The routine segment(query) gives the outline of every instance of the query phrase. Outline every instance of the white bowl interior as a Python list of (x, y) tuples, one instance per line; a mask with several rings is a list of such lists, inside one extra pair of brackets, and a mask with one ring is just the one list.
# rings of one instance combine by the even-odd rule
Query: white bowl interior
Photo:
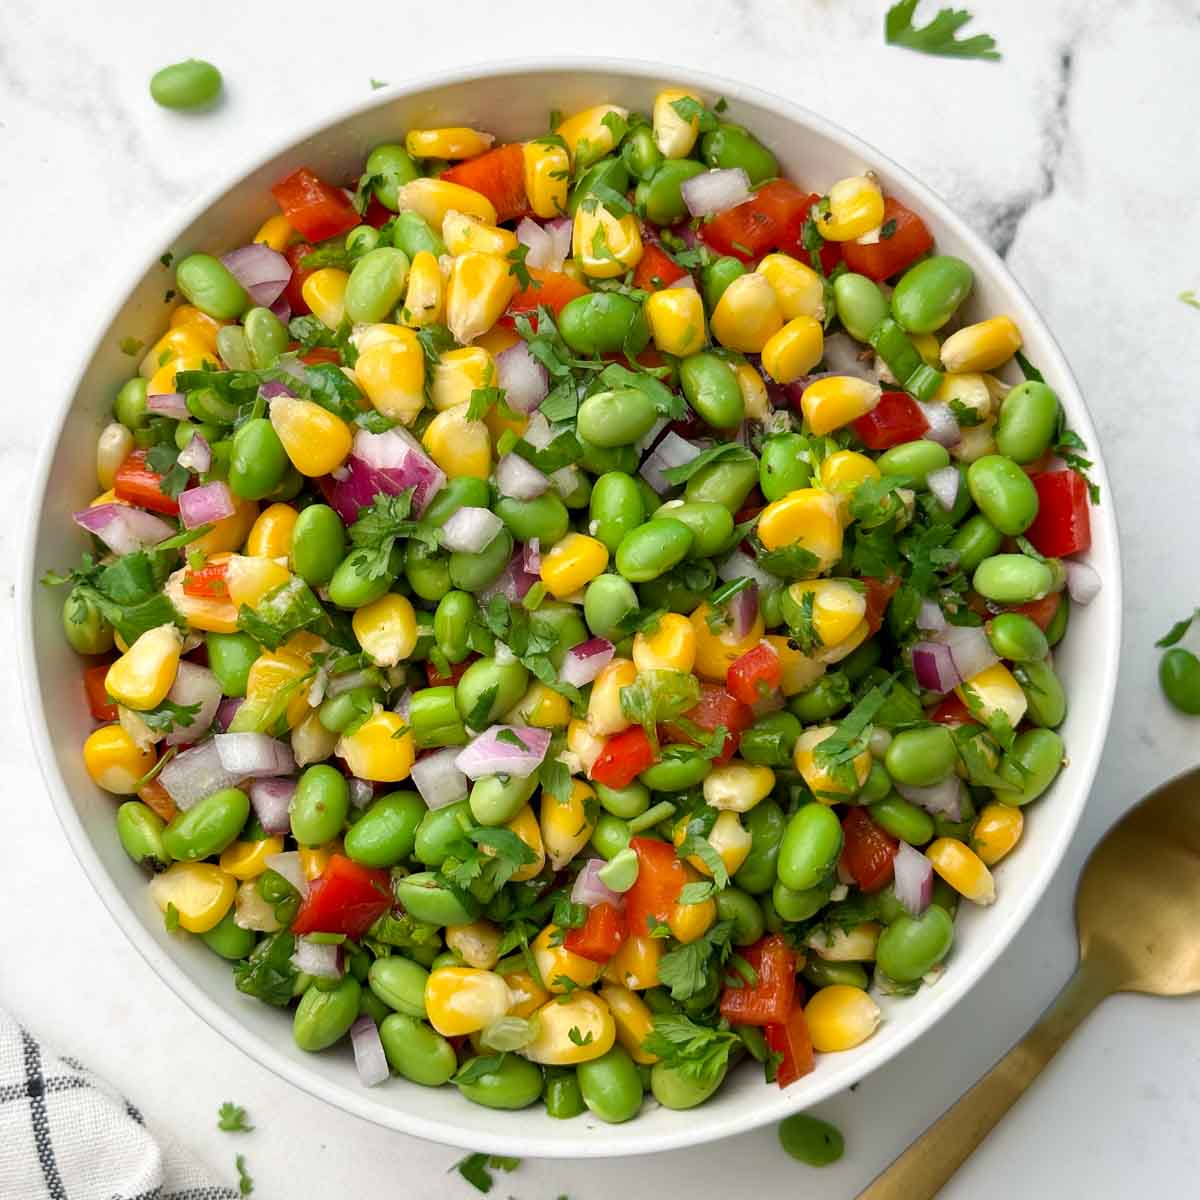
[[(850, 1085), (899, 1051), (946, 1011), (997, 957), (1043, 892), (1076, 825), (1096, 768), (1113, 700), (1120, 635), (1120, 580), (1115, 520), (1108, 506), (1093, 511), (1094, 544), (1089, 558), (1105, 582), (1093, 604), (1076, 610), (1055, 662), (1071, 698), (1063, 731), (1071, 761), (1050, 793), (1029, 810), (1025, 838), (998, 871), (999, 901), (991, 908), (960, 911), (957, 943), (942, 981), (909, 999), (885, 1003), (885, 1023), (870, 1041), (850, 1052), (820, 1058), (816, 1071), (784, 1092), (764, 1084), (756, 1067), (738, 1070), (711, 1102), (684, 1114), (648, 1105), (639, 1120), (614, 1128), (586, 1116), (565, 1123), (547, 1119), (540, 1105), (520, 1113), (496, 1112), (469, 1104), (452, 1088), (428, 1090), (398, 1079), (369, 1091), (359, 1084), (348, 1048), (310, 1056), (293, 1047), (289, 1017), (235, 991), (228, 966), (197, 941), (168, 935), (148, 895), (145, 876), (122, 852), (113, 828), (114, 799), (93, 786), (83, 768), (79, 748), (92, 727), (79, 682), (79, 662), (62, 638), (59, 617), (63, 594), (37, 584), (44, 571), (76, 562), (83, 543), (69, 516), (94, 495), (94, 438), (109, 415), (114, 392), (136, 367), (117, 344), (130, 335), (150, 344), (164, 326), (170, 274), (157, 261), (162, 251), (222, 250), (243, 243), (274, 209), (267, 187), (301, 163), (332, 179), (352, 179), (372, 145), (399, 138), (409, 126), (477, 124), (507, 141), (543, 132), (551, 106), (569, 112), (606, 100), (647, 111), (659, 86), (684, 82), (730, 101), (729, 118), (746, 123), (776, 152), (790, 177), (817, 190), (869, 166), (878, 172), (887, 191), (912, 204), (932, 224), (941, 251), (961, 255), (977, 269), (969, 315), (1012, 313), (1024, 333), (1026, 352), (1059, 393), (1072, 424), (1096, 451), (1096, 435), (1063, 357), (1030, 302), (989, 249), (929, 191), (881, 155), (811, 113), (729, 81), (688, 75), (684, 80), (658, 65), (593, 61), (550, 65), (507, 64), (471, 70), (378, 98), (274, 155), (175, 227), (169, 240), (150, 245), (133, 281), (114, 296), (114, 314), (86, 359), (55, 436), (43, 456), (19, 593), (24, 689), (35, 741), (64, 828), (100, 896), (129, 937), (166, 981), (197, 1013), (258, 1060), (316, 1096), (385, 1126), (473, 1149), (537, 1156), (629, 1155), (705, 1142), (784, 1117)], [(1100, 464), (1096, 473), (1106, 499), (1112, 495)]]

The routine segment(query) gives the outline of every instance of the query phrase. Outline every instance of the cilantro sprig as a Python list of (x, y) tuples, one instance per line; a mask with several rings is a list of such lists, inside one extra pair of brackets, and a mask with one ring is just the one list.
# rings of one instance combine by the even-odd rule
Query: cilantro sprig
[(981, 34), (961, 39), (957, 38), (957, 32), (974, 18), (968, 11), (949, 8), (941, 9), (929, 23), (922, 27), (914, 26), (913, 19), (919, 0), (900, 0), (888, 10), (885, 19), (885, 42), (931, 55), (993, 61), (1002, 59), (992, 35)]

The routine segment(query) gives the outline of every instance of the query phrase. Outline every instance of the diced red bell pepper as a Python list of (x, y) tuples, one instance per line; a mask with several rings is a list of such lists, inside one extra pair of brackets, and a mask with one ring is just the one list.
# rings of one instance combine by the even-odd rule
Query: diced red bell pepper
[[(761, 257), (776, 246), (793, 254), (812, 203), (818, 199), (785, 180), (776, 180), (764, 185), (748, 200), (715, 216), (700, 228), (700, 236), (714, 251), (749, 262)], [(807, 263), (807, 252), (802, 252)]]
[(1042, 473), (1031, 477), (1038, 496), (1038, 514), (1024, 534), (1038, 552), (1048, 557), (1060, 558), (1086, 551), (1091, 545), (1089, 502), (1087, 483), (1079, 473), (1072, 469)]
[(227, 599), (229, 595), (227, 580), (228, 561), (217, 563), (207, 563), (198, 570), (187, 570), (184, 575), (183, 590), (186, 595), (202, 598), (212, 598)]
[(864, 893), (876, 892), (892, 880), (894, 859), (898, 851), (899, 843), (876, 824), (863, 807), (851, 807), (842, 821), (844, 840), (841, 862)]
[(326, 183), (307, 167), (300, 167), (270, 189), (288, 222), (306, 240), (317, 242), (344, 234), (361, 223), (359, 215), (350, 199), (342, 189)]
[(556, 319), (568, 302), (590, 291), (585, 285), (562, 273), (531, 267), (527, 269), (531, 278), (531, 284), (517, 292), (510, 303), (505, 316), (501, 318), (501, 323), (511, 327), (515, 325), (514, 317), (524, 314), (532, 317), (541, 306), (547, 308)]
[(168, 823), (176, 816), (178, 811), (176, 805), (163, 785), (155, 778), (144, 784), (137, 792), (138, 798), (160, 817), (163, 821)]
[(629, 786), (638, 775), (654, 763), (656, 757), (654, 748), (641, 725), (636, 725), (609, 737), (590, 771), (590, 779), (611, 788), (623, 788)]
[(929, 715), (930, 720), (936, 723), (952, 727), (964, 724), (978, 724), (977, 719), (972, 715), (964, 702), (955, 694), (951, 693), (938, 703)]
[(107, 694), (105, 684), (110, 662), (86, 668), (83, 673), (83, 683), (90, 712), (93, 719), (99, 722), (111, 722), (118, 719), (117, 707)]
[(853, 422), (854, 431), (867, 448), (874, 450), (885, 450), (893, 446), (920, 439), (928, 428), (928, 423), (915, 400), (902, 391), (884, 391), (874, 409)]
[(496, 209), (498, 222), (508, 221), (524, 214), (529, 206), (525, 188), (524, 150), (520, 143), (513, 143), (498, 147), (474, 158), (462, 161), (442, 172), (440, 178), (469, 188), (485, 196)]
[(685, 277), (689, 273), (680, 266), (660, 247), (652, 243), (647, 243), (644, 247), (643, 255), (635, 270), (634, 277), (634, 287), (651, 292), (666, 288)]
[(288, 246), (284, 252), (284, 256), (293, 271), (283, 293), (283, 297), (289, 305), (293, 315), (305, 315), (311, 311), (302, 294), (302, 288), (305, 281), (313, 272), (300, 267), (301, 260), (313, 252), (314, 247), (306, 242), (298, 242)]
[(376, 920), (394, 905), (389, 883), (389, 874), (386, 870), (365, 868), (342, 854), (333, 854), (321, 875), (311, 882), (308, 895), (303, 901), (292, 924), (292, 933), (303, 934), (318, 932), (342, 934), (357, 941)]
[(585, 925), (567, 931), (563, 941), (564, 949), (598, 963), (606, 962), (616, 954), (628, 935), (624, 914), (611, 903), (601, 902), (590, 909)]
[[(700, 699), (697, 705), (682, 715), (705, 733), (723, 726), (728, 732), (721, 754), (714, 759), (714, 764), (719, 765), (731, 759), (740, 742), (741, 733), (754, 722), (753, 709), (730, 695), (722, 685), (708, 682), (700, 682)], [(694, 744), (694, 738), (681, 726), (667, 724), (662, 731), (664, 739), (670, 742)]]
[(886, 229), (889, 222), (896, 222), (889, 235), (872, 244), (862, 245), (852, 241), (842, 244), (843, 257), (849, 270), (880, 282), (904, 270), (933, 246), (933, 237), (922, 218), (893, 197), (885, 197), (883, 225)]
[(381, 228), (385, 224), (395, 215), (383, 205), (373, 191), (362, 217), (363, 222), (377, 229)]
[(767, 1025), (764, 1030), (764, 1037), (770, 1050), (781, 1057), (776, 1073), (776, 1081), (781, 1090), (815, 1069), (815, 1059), (811, 1039), (801, 1002), (798, 998), (784, 1023)]
[(315, 347), (300, 356), (300, 361), (308, 365), (331, 364), (341, 366), (341, 356), (338, 350), (332, 347)]
[(722, 991), (719, 1008), (721, 1015), (733, 1024), (761, 1026), (785, 1023), (793, 1006), (796, 990), (796, 955), (779, 934), (771, 934), (739, 952), (756, 973), (759, 979), (755, 985), (727, 986)]
[(628, 843), (637, 855), (639, 868), (635, 883), (625, 895), (625, 913), (627, 928), (632, 936), (647, 937), (656, 923), (667, 923), (683, 888), (688, 881), (687, 870), (677, 856), (674, 847), (665, 842), (653, 839), (635, 837)]
[(124, 461), (117, 470), (114, 481), (114, 492), (117, 498), (135, 506), (166, 515), (179, 515), (178, 501), (161, 490), (162, 476), (146, 466), (146, 450), (134, 450)]
[(1025, 615), (1035, 622), (1043, 632), (1047, 629), (1057, 614), (1060, 604), (1067, 602), (1061, 592), (1053, 592), (1042, 598), (1009, 608), (1007, 610)]
[(449, 675), (442, 675), (432, 661), (425, 661), (425, 671), (429, 686), (434, 687), (456, 685), (466, 670), (479, 656), (472, 653), (459, 663), (450, 665)]
[(726, 678), (726, 689), (735, 699), (752, 706), (779, 690), (782, 678), (782, 670), (778, 654), (770, 644), (763, 642), (753, 647), (730, 665)]
[[(807, 265), (812, 265), (810, 252), (803, 246), (803, 231), (804, 225), (812, 209), (822, 198), (814, 192), (805, 196), (800, 219), (789, 226), (789, 234), (777, 244), (779, 250), (801, 260)], [(822, 272), (828, 277), (843, 258), (843, 244), (833, 241), (825, 241), (822, 245), (819, 254)]]
[(893, 574), (882, 580), (872, 577), (864, 577), (861, 581), (865, 590), (866, 608), (864, 618), (868, 622), (869, 635), (873, 636), (881, 627), (888, 604), (902, 583), (900, 577)]

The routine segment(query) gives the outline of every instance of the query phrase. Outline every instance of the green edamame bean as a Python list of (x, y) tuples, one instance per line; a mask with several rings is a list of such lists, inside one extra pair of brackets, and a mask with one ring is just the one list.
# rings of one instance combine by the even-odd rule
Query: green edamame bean
[[(368, 154), (364, 167), (364, 174), (373, 180), (373, 190), (380, 203), (393, 212), (399, 208), (398, 191), (403, 185), (417, 178), (420, 173), (415, 163), (403, 145), (383, 144), (376, 147)], [(399, 232), (403, 218), (418, 215), (406, 213), (398, 215), (393, 234), (394, 241)], [(401, 246), (411, 258), (412, 252)]]
[[(897, 681), (889, 692), (883, 704), (877, 712), (874, 724), (889, 731), (924, 720), (925, 716), (919, 697), (907, 686)], [(863, 688), (869, 685), (881, 684), (888, 674), (879, 668), (871, 671), (863, 682)]]
[(780, 933), (785, 925), (783, 919), (775, 909), (772, 895), (770, 891), (756, 896), (763, 912), (765, 929), (769, 933)]
[(547, 1115), (555, 1119), (570, 1119), (582, 1114), (586, 1108), (576, 1073), (573, 1068), (550, 1068), (546, 1070), (545, 1085), (545, 1102)]
[(976, 591), (987, 599), (1003, 604), (1017, 604), (1026, 603), (1044, 596), (1053, 588), (1053, 577), (1050, 567), (1023, 554), (995, 554), (983, 560), (973, 573), (972, 584)]
[(186, 299), (207, 315), (218, 320), (231, 320), (240, 316), (251, 304), (249, 296), (231, 272), (216, 258), (207, 254), (197, 253), (188, 256), (178, 263), (176, 269), (176, 286)]
[(650, 796), (649, 789), (637, 780), (622, 788), (612, 788), (599, 783), (594, 784), (597, 800), (605, 811), (624, 820), (630, 820), (639, 816), (650, 807)]
[(702, 352), (690, 356), (682, 361), (679, 368), (680, 385), (689, 404), (706, 423), (720, 429), (735, 428), (745, 419), (744, 399), (734, 371), (727, 361), (709, 352)]
[(666, 792), (680, 791), (694, 786), (702, 782), (712, 770), (712, 761), (688, 747), (676, 747), (670, 754), (666, 754), (657, 762), (639, 774), (638, 780), (652, 790)]
[(345, 777), (333, 767), (324, 763), (307, 767), (300, 777), (290, 808), (292, 833), (301, 846), (318, 846), (338, 836), (344, 827), (349, 810), (349, 788)]
[(267, 418), (253, 418), (240, 427), (233, 437), (228, 480), (229, 487), (236, 496), (245, 499), (261, 499), (269, 495), (281, 482), (289, 465), (289, 460), (277, 433)]
[(602, 813), (597, 821), (589, 843), (605, 860), (610, 860), (618, 853), (629, 845), (632, 835), (626, 821), (607, 813)]
[(549, 491), (531, 500), (519, 500), (508, 497), (498, 499), (493, 510), (501, 519), (517, 541), (525, 543), (536, 537), (543, 548), (548, 548), (563, 537), (568, 530), (570, 517), (565, 505), (556, 493)]
[(786, 922), (795, 922), (807, 920), (821, 910), (829, 901), (833, 884), (832, 877), (814, 886), (798, 890), (789, 887), (779, 880), (774, 884), (771, 894), (772, 903), (776, 913)]
[(478, 824), (486, 826), (503, 826), (515, 817), (529, 800), (537, 786), (538, 781), (536, 772), (526, 778), (496, 775), (482, 777), (473, 784), (469, 799), (471, 812)]
[(801, 722), (791, 712), (775, 712), (762, 717), (749, 729), (743, 733), (739, 746), (739, 754), (747, 762), (775, 767), (786, 767), (791, 766), (795, 744), (802, 731)]
[(830, 807), (813, 801), (802, 806), (789, 820), (780, 849), (778, 864), (779, 879), (788, 887), (796, 891), (803, 891), (815, 887), (828, 873), (841, 851), (843, 838), (841, 826), (836, 815)]
[(629, 296), (616, 292), (590, 292), (569, 301), (562, 309), (558, 321), (560, 333), (567, 345), (579, 355), (591, 357), (626, 350), (632, 355), (639, 354), (649, 340), (649, 326), (641, 304)]
[(209, 632), (205, 637), (209, 666), (215, 675), (224, 695), (230, 697), (245, 697), (249, 672), (260, 653), (259, 645), (247, 634)]
[(1060, 642), (1066, 633), (1070, 615), (1071, 604), (1067, 593), (1064, 591), (1059, 594), (1059, 604), (1045, 631), (1048, 646), (1052, 648)]
[(833, 671), (824, 675), (806, 690), (796, 694), (789, 701), (788, 709), (806, 725), (821, 723), (840, 712), (849, 705), (852, 697), (849, 681), (841, 671)]
[(416, 834), (413, 856), (417, 861), (431, 868), (441, 867), (454, 844), (462, 839), (467, 830), (474, 825), (467, 797), (452, 804), (426, 813), (419, 825)]
[(171, 864), (171, 858), (163, 842), (164, 822), (154, 811), (140, 801), (132, 800), (124, 802), (118, 809), (115, 818), (118, 837), (124, 850), (135, 863), (155, 871), (164, 870)]
[(992, 649), (1003, 659), (1018, 663), (1039, 662), (1045, 658), (1049, 649), (1047, 637), (1036, 623), (1022, 613), (1006, 612), (993, 617), (985, 626)]
[(478, 592), (488, 587), (500, 577), (511, 558), (514, 544), (512, 535), (507, 528), (502, 528), (485, 548), (477, 554), (457, 551), (450, 555), (448, 566), (450, 583), (459, 590)]
[(118, 391), (114, 403), (114, 415), (118, 421), (132, 431), (144, 428), (149, 418), (147, 403), (148, 380), (140, 376), (136, 376), (124, 383)]
[(637, 1115), (641, 1107), (643, 1095), (642, 1082), (635, 1063), (627, 1051), (620, 1045), (615, 1045), (600, 1057), (578, 1064), (576, 1074), (583, 1100), (589, 1110), (605, 1123), (621, 1123)]
[(1027, 718), (1035, 725), (1045, 728), (1057, 728), (1065, 718), (1067, 706), (1066, 693), (1053, 668), (1044, 660), (1020, 663), (1014, 667), (1014, 675), (1020, 685), (1027, 702)]
[(203, 60), (189, 59), (160, 69), (151, 78), (149, 88), (153, 100), (162, 107), (181, 110), (194, 109), (207, 106), (216, 100), (222, 88), (222, 77), (220, 71), (212, 64)]
[(624, 445), (613, 447), (600, 447), (577, 434), (583, 452), (578, 465), (596, 476), (608, 472), (619, 472), (631, 474), (637, 470), (639, 462), (638, 452), (633, 445)]
[[(369, 1016), (377, 1027), (392, 1013), (387, 1005), (381, 1000), (367, 987), (362, 987), (360, 993), (360, 999), (359, 1016)], [(364, 981), (360, 979), (360, 984)]]
[(647, 433), (655, 423), (657, 415), (654, 405), (645, 393), (634, 387), (625, 387), (596, 393), (584, 400), (578, 409), (577, 424), (578, 434), (594, 446), (604, 449), (632, 445)]
[(928, 474), (950, 465), (950, 455), (945, 447), (934, 441), (920, 439), (892, 447), (876, 459), (876, 465), (883, 475), (904, 477), (918, 490), (926, 489)]
[(879, 664), (883, 651), (877, 638), (869, 638), (839, 663), (839, 668), (851, 685), (857, 685)]
[(601, 475), (593, 485), (590, 502), (590, 525), (594, 536), (606, 546), (610, 553), (615, 553), (624, 535), (644, 521), (646, 513), (640, 490), (635, 480), (628, 474), (614, 471)]
[(655, 518), (630, 531), (622, 538), (615, 556), (617, 569), (624, 578), (634, 583), (640, 583), (657, 578), (684, 559), (691, 550), (694, 539), (691, 529), (681, 522), (668, 518)]
[(687, 1110), (702, 1104), (716, 1092), (724, 1080), (726, 1068), (722, 1068), (710, 1083), (701, 1082), (690, 1076), (683, 1075), (678, 1069), (666, 1066), (662, 1061), (653, 1065), (651, 1073), (651, 1092), (663, 1107), (675, 1110)]
[(415, 844), (416, 831), (427, 810), (421, 797), (415, 793), (402, 791), (388, 794), (374, 801), (371, 805), (346, 833), (344, 840), (345, 851), (348, 857), (369, 867), (382, 868), (394, 866), (411, 855)]
[(994, 788), (993, 793), (996, 801), (1016, 806), (1023, 806), (1040, 796), (1051, 784), (1061, 768), (1065, 746), (1060, 734), (1048, 729), (1034, 729), (1018, 734), (1011, 749), (1002, 758), (999, 773), (1012, 784), (1011, 788)]
[(464, 745), (468, 739), (457, 709), (455, 687), (450, 685), (420, 689), (410, 699), (409, 720), (416, 745), (420, 748), (439, 746)]
[(1012, 459), (999, 455), (987, 455), (970, 464), (967, 473), (967, 483), (972, 498), (980, 510), (1000, 532), (1009, 536), (1016, 536), (1024, 532), (1038, 514), (1038, 494), (1030, 478)]
[[(430, 1087), (438, 1087), (448, 1082), (457, 1069), (457, 1057), (450, 1042), (428, 1026), (425, 1022), (406, 1012), (396, 1012), (385, 1018), (379, 1025), (379, 1034), (389, 1066), (399, 1075), (411, 1082)], [(377, 960), (373, 967), (389, 961), (405, 960)]]
[(462, 924), (472, 921), (479, 915), (479, 905), (469, 893), (453, 891), (434, 871), (413, 873), (396, 882), (394, 888), (397, 900), (414, 919), (438, 926)]
[[(541, 1070), (525, 1058), (512, 1054), (501, 1057), (495, 1070), (477, 1077), (471, 1082), (457, 1084), (462, 1095), (475, 1103), (494, 1109), (515, 1110), (527, 1107), (540, 1097), (543, 1083)], [(463, 1068), (476, 1060), (470, 1059)]]
[(897, 284), (892, 296), (892, 314), (901, 327), (911, 333), (932, 333), (946, 324), (969, 294), (973, 285), (972, 267), (959, 258), (941, 255), (922, 260), (905, 272)]
[(361, 726), (374, 710), (376, 704), (382, 702), (383, 696), (381, 687), (372, 684), (349, 689), (334, 696), (326, 696), (318, 710), (318, 719), (321, 725), (330, 732), (340, 734), (351, 732)]
[(896, 795), (890, 795), (870, 805), (870, 817), (887, 833), (914, 846), (923, 846), (933, 839), (934, 829), (932, 818), (922, 809)]
[(836, 279), (833, 286), (834, 299), (839, 320), (850, 335), (858, 341), (866, 343), (874, 329), (889, 315), (889, 306), (880, 289), (874, 281), (864, 276), (847, 272)]
[(775, 156), (762, 142), (742, 126), (727, 122), (721, 122), (716, 129), (704, 135), (701, 142), (701, 156), (709, 166), (726, 169), (741, 168), (746, 171), (752, 187), (779, 176), (779, 165)]
[(759, 471), (759, 484), (764, 496), (769, 502), (777, 500), (793, 491), (811, 486), (812, 474), (810, 464), (801, 456), (808, 448), (807, 440), (797, 433), (785, 433), (771, 436), (763, 443)]
[(281, 353), (285, 351), (289, 342), (289, 334), (282, 322), (269, 308), (257, 306), (251, 308), (243, 317), (243, 329), (251, 364), (256, 369), (261, 370), (273, 366)]
[(361, 985), (353, 975), (346, 975), (331, 988), (323, 989), (315, 984), (310, 985), (304, 993), (294, 1015), (293, 1028), (294, 1041), (300, 1049), (310, 1052), (317, 1052), (335, 1044), (346, 1034), (358, 1016), (361, 992)]
[(349, 231), (345, 239), (345, 248), (353, 263), (366, 254), (375, 249), (381, 244), (381, 238), (378, 230), (368, 225), (360, 225)]
[(248, 340), (244, 329), (237, 325), (228, 325), (220, 328), (217, 333), (216, 340), (217, 351), (222, 361), (230, 370), (249, 370), (253, 367)]
[(200, 935), (202, 941), (218, 956), (231, 961), (236, 961), (247, 957), (255, 947), (256, 939), (254, 931), (242, 928), (236, 924), (234, 910), (231, 908), (214, 927)]
[(1178, 710), (1186, 714), (1193, 715), (1200, 713), (1200, 658), (1185, 648), (1176, 646), (1167, 650), (1160, 661), (1159, 674), (1160, 685), (1168, 701)]
[(702, 163), (689, 159), (664, 160), (650, 177), (639, 182), (635, 191), (635, 203), (637, 208), (647, 219), (660, 226), (672, 225), (684, 219), (689, 213), (681, 191), (682, 184), (693, 177), (705, 173), (705, 167)]
[(953, 944), (954, 928), (952, 919), (942, 908), (931, 904), (920, 917), (902, 915), (886, 927), (879, 939), (876, 950), (876, 965), (890, 978), (901, 983), (916, 982), (945, 957)]
[(829, 1123), (801, 1112), (786, 1118), (779, 1124), (778, 1135), (781, 1146), (793, 1158), (807, 1165), (819, 1167), (838, 1161), (844, 1153), (844, 1139), (839, 1130)]
[(177, 813), (163, 831), (161, 843), (171, 858), (177, 861), (194, 861), (218, 854), (237, 838), (249, 815), (249, 797), (239, 788), (225, 788), (209, 794), (186, 811)]
[(872, 804), (886, 797), (892, 789), (892, 782), (884, 766), (879, 761), (873, 761), (866, 781), (857, 796), (847, 802), (859, 804)]
[(684, 496), (687, 501), (714, 501), (722, 504), (735, 514), (740, 509), (759, 478), (758, 462), (753, 453), (740, 447), (732, 452), (696, 471), (686, 482)]
[(981, 513), (972, 516), (959, 528), (949, 542), (949, 547), (958, 553), (958, 565), (967, 573), (973, 572), (985, 559), (997, 553), (1003, 544), (1003, 534)]
[(414, 593), (426, 602), (437, 603), (450, 591), (452, 586), (449, 569), (449, 557), (418, 539), (411, 539), (408, 543), (403, 563), (404, 577)]
[(936, 905), (944, 910), (953, 918), (958, 910), (960, 897), (953, 887), (939, 876), (935, 876), (931, 904)]
[(536, 615), (539, 622), (554, 632), (556, 640), (554, 645), (548, 652), (552, 664), (556, 670), (560, 669), (569, 648), (588, 640), (588, 631), (575, 606), (564, 602), (543, 602), (539, 607)]
[(632, 585), (620, 576), (606, 573), (588, 583), (584, 597), (584, 614), (588, 628), (595, 636), (609, 638), (627, 615), (638, 608), (637, 594)]
[(418, 252), (425, 251), (433, 254), (435, 258), (444, 256), (448, 251), (439, 233), (434, 231), (427, 221), (417, 213), (412, 210), (398, 213), (393, 222), (392, 242), (395, 247), (405, 253), (411, 262)]
[(409, 258), (404, 252), (393, 247), (380, 247), (363, 255), (352, 268), (346, 287), (344, 299), (346, 316), (355, 323), (377, 323), (385, 320), (402, 299), (409, 269)]
[(802, 977), (815, 988), (822, 988), (828, 986), (852, 986), (866, 991), (870, 983), (865, 969), (860, 963), (829, 961), (815, 954), (807, 957), (805, 965), (801, 972)]
[(773, 799), (765, 799), (742, 817), (743, 824), (751, 838), (751, 850), (733, 878), (734, 884), (746, 892), (761, 897), (762, 893), (769, 892), (775, 881), (779, 851), (787, 820), (781, 807)]
[(692, 531), (693, 541), (690, 558), (709, 558), (720, 552), (730, 542), (734, 527), (733, 516), (725, 506), (712, 501), (692, 501), (675, 500), (661, 506), (651, 515), (655, 518), (668, 518), (683, 523)]
[(111, 649), (114, 643), (113, 628), (104, 618), (99, 609), (79, 588), (73, 588), (67, 597), (62, 610), (62, 625), (68, 642), (77, 653), (85, 655), (102, 654)]
[(656, 145), (651, 126), (642, 126), (629, 132), (621, 148), (621, 160), (628, 170), (631, 176), (640, 180), (649, 178), (663, 161), (664, 156)]
[(584, 171), (573, 188), (568, 199), (567, 215), (573, 218), (581, 201), (592, 193), (598, 185), (604, 185), (623, 195), (628, 191), (630, 183), (629, 171), (620, 157), (609, 156), (595, 162)]
[(476, 710), (489, 692), (494, 696), (481, 728), (485, 728), (511, 709), (524, 694), (528, 683), (528, 670), (518, 661), (500, 664), (492, 657), (478, 659), (468, 667), (456, 686), (456, 704), (464, 722), (477, 715)]
[(470, 593), (459, 591), (449, 591), (442, 597), (434, 614), (434, 636), (437, 647), (453, 665), (460, 662), (470, 653), (469, 637), (470, 624), (478, 611), (478, 604)]
[(419, 964), (398, 954), (389, 957), (376, 959), (370, 965), (367, 981), (371, 991), (383, 1001), (391, 1010), (422, 1020), (427, 1015), (424, 997), (424, 990), (430, 972)]
[(716, 901), (717, 919), (721, 921), (730, 920), (734, 925), (732, 940), (736, 946), (748, 946), (759, 940), (764, 934), (764, 921), (762, 911), (757, 901), (748, 893), (735, 886), (728, 886), (717, 894)]
[(952, 733), (944, 725), (931, 725), (923, 728), (904, 730), (896, 734), (889, 745), (884, 758), (886, 769), (892, 779), (902, 784), (917, 787), (931, 786), (946, 778), (954, 768), (957, 761), (957, 748)]
[(701, 269), (701, 288), (707, 311), (711, 313), (716, 307), (728, 286), (736, 279), (747, 272), (747, 267), (736, 257), (725, 256), (714, 259)]
[(293, 569), (311, 587), (326, 586), (345, 556), (345, 528), (337, 512), (327, 504), (312, 504), (302, 510), (296, 520), (291, 537), (290, 558)]
[(1028, 380), (1014, 387), (1003, 400), (994, 432), (997, 448), (1001, 453), (1019, 464), (1026, 464), (1035, 461), (1050, 447), (1059, 418), (1059, 401), (1055, 392), (1044, 383)]

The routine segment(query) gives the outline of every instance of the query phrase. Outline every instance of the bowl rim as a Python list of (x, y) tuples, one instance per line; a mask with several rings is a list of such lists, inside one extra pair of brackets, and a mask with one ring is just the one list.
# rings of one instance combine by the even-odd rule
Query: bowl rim
[[(1078, 384), (1055, 337), (1028, 294), (991, 247), (929, 186), (875, 147), (817, 112), (760, 88), (712, 72), (645, 59), (548, 55), (511, 58), (420, 74), (324, 115), (222, 171), (218, 182), (158, 224), (112, 293), (117, 300), (106, 305), (54, 411), (49, 433), (38, 452), (26, 514), (17, 581), (17, 653), (22, 697), (39, 767), (67, 841), (104, 906), (150, 968), (199, 1017), (247, 1055), (308, 1094), (383, 1127), (437, 1142), (485, 1152), (549, 1158), (630, 1156), (676, 1149), (748, 1131), (817, 1103), (855, 1083), (901, 1053), (953, 1007), (997, 961), (1045, 893), (1075, 833), (1097, 771), (1115, 699), (1122, 625), (1120, 546), (1112, 492), (1096, 430)], [(106, 871), (75, 810), (54, 753), (35, 666), (33, 611), (39, 511), (57, 446), (88, 366), (99, 350), (115, 308), (124, 303), (159, 252), (221, 198), (269, 161), (334, 126), (395, 101), (430, 89), (505, 76), (516, 78), (554, 72), (669, 79), (768, 109), (790, 123), (808, 128), (883, 168), (912, 194), (938, 227), (951, 229), (969, 248), (975, 262), (1022, 300), (1047, 349), (1042, 356), (1070, 393), (1073, 425), (1095, 450), (1094, 475), (1110, 501), (1091, 512), (1113, 547), (1113, 569), (1104, 582), (1104, 603), (1111, 629), (1101, 660), (1101, 715), (1085, 746), (1071, 756), (1076, 771), (1069, 799), (1074, 807), (1053, 843), (1044, 846), (1036, 871), (974, 961), (944, 975), (932, 1002), (894, 1038), (867, 1044), (853, 1066), (837, 1067), (831, 1058), (802, 1095), (775, 1094), (773, 1103), (747, 1104), (720, 1119), (679, 1121), (677, 1129), (648, 1138), (595, 1139), (584, 1132), (572, 1139), (547, 1139), (521, 1131), (499, 1136), (406, 1112), (375, 1102), (370, 1089), (333, 1088), (299, 1059), (276, 1049), (207, 995), (149, 934)]]

